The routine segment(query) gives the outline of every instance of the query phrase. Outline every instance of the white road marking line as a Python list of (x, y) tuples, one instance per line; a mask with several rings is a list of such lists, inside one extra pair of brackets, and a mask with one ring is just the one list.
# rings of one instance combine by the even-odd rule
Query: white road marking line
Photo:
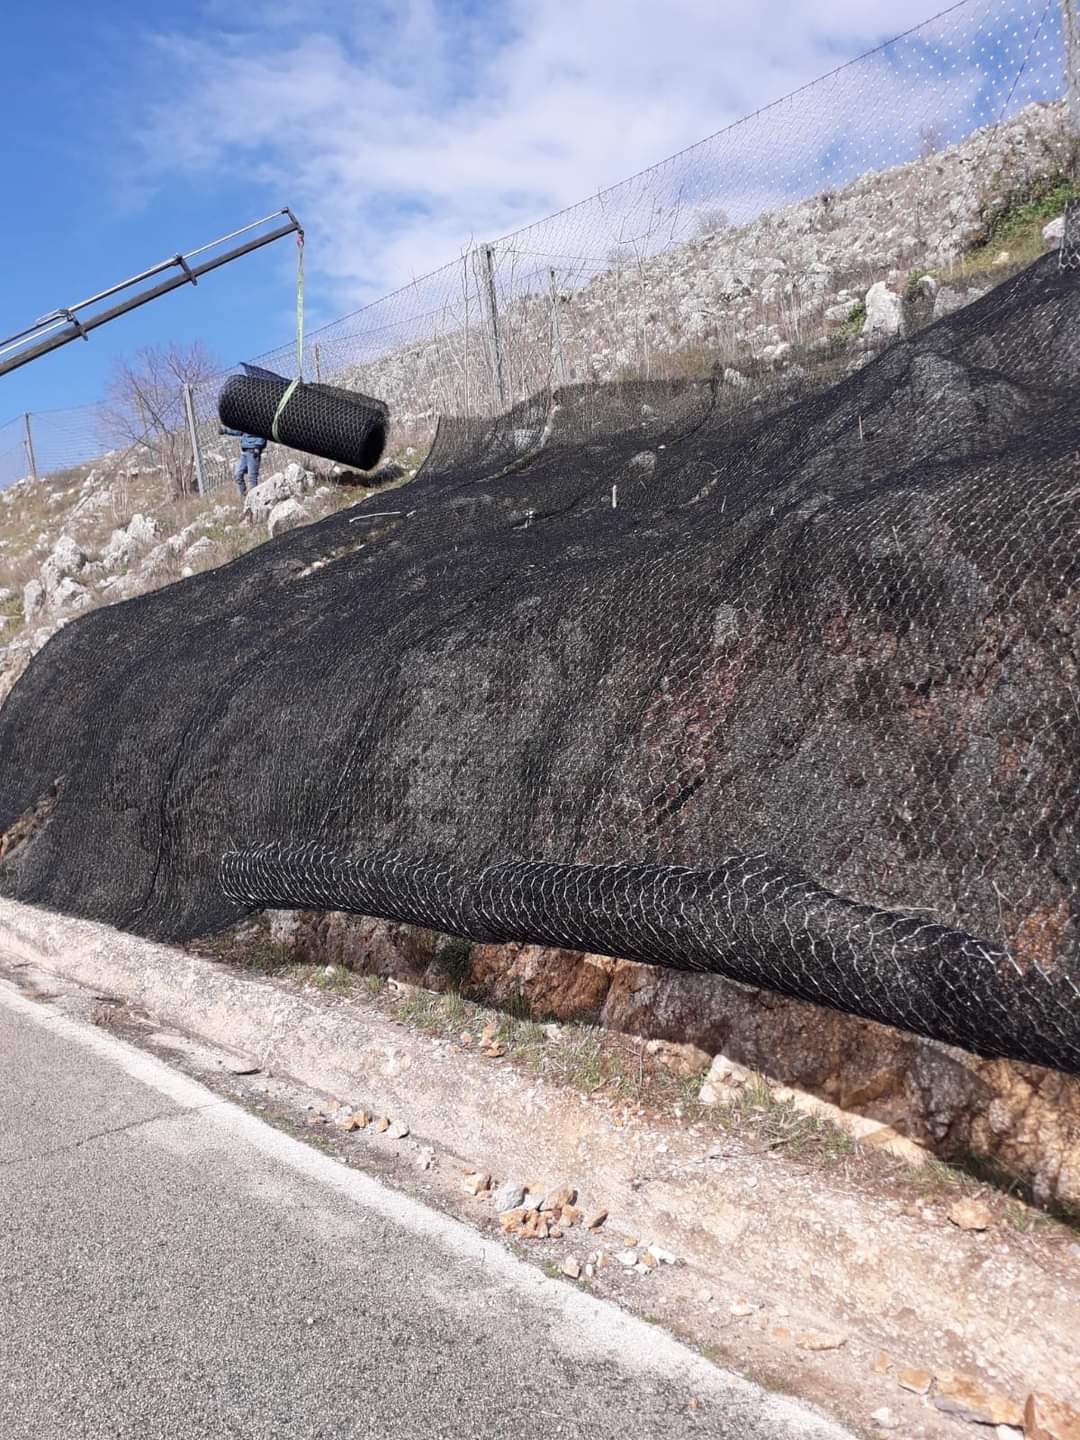
[[(550, 1342), (566, 1350), (604, 1359), (634, 1373), (645, 1369), (685, 1384), (689, 1393), (704, 1399), (710, 1393), (741, 1394), (755, 1405), (761, 1418), (774, 1417), (779, 1424), (799, 1426), (807, 1440), (853, 1440), (849, 1433), (807, 1405), (762, 1391), (750, 1382), (716, 1367), (666, 1332), (569, 1283), (557, 1281), (466, 1225), (291, 1137), (131, 1044), (22, 996), (9, 982), (0, 981), (0, 1002), (11, 1011), (83, 1047), (186, 1110), (200, 1110), (202, 1122), (221, 1129), (297, 1173), (331, 1189), (414, 1234), (435, 1241), (459, 1258), (472, 1259), (484, 1266), (487, 1278), (496, 1278), (528, 1300), (557, 1312)], [(175, 1123), (176, 1115), (148, 1122), (142, 1129)]]

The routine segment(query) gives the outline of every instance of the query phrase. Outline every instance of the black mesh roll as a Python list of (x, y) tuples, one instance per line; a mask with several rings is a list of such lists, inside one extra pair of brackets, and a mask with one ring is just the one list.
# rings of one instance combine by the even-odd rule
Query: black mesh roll
[(272, 434), (275, 413), (290, 382), (285, 379), (246, 374), (230, 376), (221, 390), (218, 404), (220, 421), (226, 426), (268, 439), (275, 438), (286, 446), (358, 469), (370, 470), (378, 463), (385, 445), (389, 413), (386, 403), (355, 391), (329, 385), (300, 383), (291, 395), (279, 419), (276, 438)]

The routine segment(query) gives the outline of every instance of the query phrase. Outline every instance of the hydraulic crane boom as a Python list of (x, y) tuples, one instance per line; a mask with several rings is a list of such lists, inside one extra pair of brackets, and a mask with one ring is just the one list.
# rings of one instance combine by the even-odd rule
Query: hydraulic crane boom
[[(41, 318), (25, 329), (0, 342), (0, 376), (78, 338), (88, 339), (92, 330), (185, 284), (196, 284), (200, 277), (228, 263), (292, 233), (303, 234), (301, 224), (287, 207), (194, 250), (174, 256), (75, 305), (58, 309)], [(189, 262), (277, 219), (280, 215), (288, 217), (289, 221), (195, 264)], [(170, 270), (178, 272), (103, 309), (96, 308), (105, 302)]]

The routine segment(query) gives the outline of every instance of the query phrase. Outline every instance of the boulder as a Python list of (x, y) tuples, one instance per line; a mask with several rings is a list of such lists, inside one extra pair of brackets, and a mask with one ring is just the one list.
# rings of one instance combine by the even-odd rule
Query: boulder
[(83, 568), (87, 561), (87, 556), (72, 537), (63, 534), (53, 547), (49, 558), (62, 576), (75, 574)]
[(283, 473), (286, 483), (299, 488), (290, 493), (301, 494), (307, 493), (314, 488), (315, 478), (313, 473), (295, 461), (288, 464)]
[(267, 526), (270, 537), (273, 538), (305, 523), (310, 519), (309, 511), (295, 498), (289, 498), (279, 502), (271, 509), (267, 518)]
[(291, 465), (284, 471), (273, 474), (248, 491), (244, 501), (244, 510), (253, 523), (262, 523), (279, 503), (291, 499), (298, 499), (305, 492), (300, 477), (304, 472), (299, 466)]
[(145, 554), (139, 565), (139, 572), (144, 577), (154, 575), (166, 569), (169, 563), (173, 558), (173, 551), (167, 541), (159, 544)]
[(157, 521), (152, 517), (136, 513), (127, 526), (114, 529), (102, 554), (102, 560), (107, 570), (119, 570), (128, 568), (139, 553), (145, 550), (157, 540), (161, 532)]
[(87, 557), (78, 545), (68, 536), (61, 536), (42, 565), (40, 572), (40, 579), (47, 596), (52, 596), (64, 578), (79, 571), (85, 566)]
[(867, 292), (865, 298), (865, 321), (862, 332), (863, 337), (870, 340), (890, 340), (900, 333), (902, 318), (902, 304), (900, 296), (888, 288), (884, 281), (877, 281)]
[(185, 564), (190, 567), (198, 565), (204, 566), (217, 554), (217, 546), (209, 537), (203, 536), (195, 541), (186, 551), (183, 556)]

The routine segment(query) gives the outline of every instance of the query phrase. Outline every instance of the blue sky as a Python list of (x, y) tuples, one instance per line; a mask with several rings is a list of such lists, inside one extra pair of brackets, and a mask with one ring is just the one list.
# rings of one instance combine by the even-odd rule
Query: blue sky
[[(16, 117), (19, 141), (4, 150), (8, 220), (0, 232), (4, 285), (0, 333), (20, 328), (36, 316), (287, 203), (307, 226), (308, 323), (327, 322), (455, 256), (468, 241), (492, 238), (573, 202), (703, 137), (924, 18), (931, 0), (768, 0), (755, 6), (719, 0), (374, 0), (178, 0), (164, 8), (116, 0), (9, 0), (4, 25), (8, 117)], [(100, 398), (115, 359), (149, 343), (202, 339), (226, 365), (288, 341), (293, 321), (294, 251), (284, 241), (137, 312), (0, 381), (0, 424), (16, 413), (82, 404)]]

